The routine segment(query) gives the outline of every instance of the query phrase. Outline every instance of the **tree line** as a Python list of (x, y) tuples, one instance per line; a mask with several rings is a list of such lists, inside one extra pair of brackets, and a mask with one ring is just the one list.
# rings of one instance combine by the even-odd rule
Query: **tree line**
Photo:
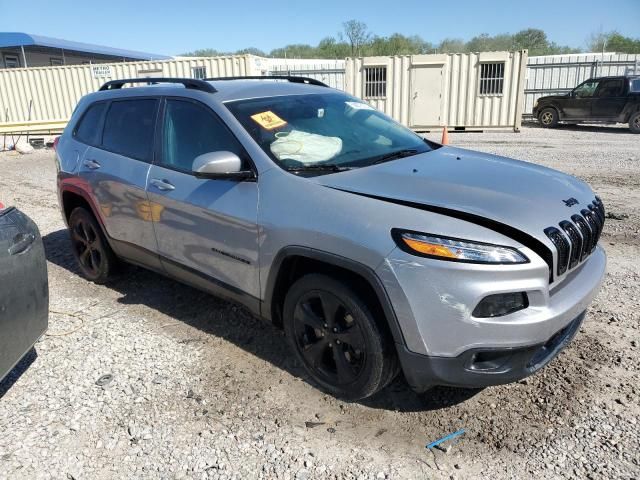
[(513, 34), (505, 33), (492, 36), (485, 33), (475, 36), (468, 41), (458, 38), (447, 38), (436, 44), (425, 40), (418, 35), (407, 36), (396, 32), (389, 36), (379, 36), (370, 32), (366, 24), (355, 19), (343, 23), (342, 30), (335, 36), (329, 36), (323, 39), (315, 46), (307, 44), (291, 44), (266, 52), (255, 47), (242, 49), (231, 52), (224, 52), (211, 48), (196, 50), (183, 55), (188, 56), (210, 56), (250, 54), (266, 57), (281, 58), (315, 58), (338, 59), (355, 56), (381, 56), (435, 53), (460, 53), (528, 49), (529, 56), (608, 51), (622, 53), (640, 53), (640, 38), (625, 37), (616, 31), (592, 34), (587, 42), (586, 50), (558, 44), (548, 39), (547, 35), (543, 30), (534, 28), (525, 29)]

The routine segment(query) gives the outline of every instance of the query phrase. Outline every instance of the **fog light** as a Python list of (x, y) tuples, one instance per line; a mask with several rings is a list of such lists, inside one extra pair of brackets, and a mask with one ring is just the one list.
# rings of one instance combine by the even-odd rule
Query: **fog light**
[(479, 318), (486, 318), (503, 316), (528, 307), (528, 298), (525, 292), (513, 292), (490, 295), (486, 297), (477, 305), (472, 314), (472, 316)]

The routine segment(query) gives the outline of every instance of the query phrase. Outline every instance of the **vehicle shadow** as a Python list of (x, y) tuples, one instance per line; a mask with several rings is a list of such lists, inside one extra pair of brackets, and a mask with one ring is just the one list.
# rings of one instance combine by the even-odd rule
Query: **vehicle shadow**
[[(232, 303), (142, 268), (125, 265), (119, 277), (107, 285), (122, 295), (117, 302), (129, 305), (144, 305), (199, 330), (203, 333), (221, 338), (315, 386), (302, 367), (292, 354), (283, 332), (272, 325), (257, 318), (240, 305)], [(480, 390), (437, 387), (424, 394), (417, 394), (411, 390), (401, 374), (391, 385), (376, 395), (359, 403), (372, 408), (410, 412), (442, 409), (461, 403), (477, 394)], [(59, 230), (43, 236), (47, 260), (79, 276), (79, 271), (71, 251), (67, 230)]]
[(11, 388), (36, 360), (38, 355), (35, 347), (32, 347), (7, 375), (0, 383), (0, 401)]

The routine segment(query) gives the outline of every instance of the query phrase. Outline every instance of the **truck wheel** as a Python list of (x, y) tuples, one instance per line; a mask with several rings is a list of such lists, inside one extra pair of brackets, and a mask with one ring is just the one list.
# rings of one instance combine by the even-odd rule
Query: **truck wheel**
[(640, 132), (640, 111), (639, 111), (632, 114), (629, 121), (629, 127), (632, 133), (639, 134)]
[(73, 252), (83, 276), (94, 283), (101, 284), (105, 283), (113, 277), (116, 265), (116, 258), (93, 214), (82, 207), (77, 207), (71, 213), (68, 223)]
[(373, 395), (391, 382), (398, 369), (393, 344), (379, 327), (365, 302), (344, 283), (325, 275), (309, 274), (296, 281), (289, 290), (284, 303), (283, 316), (285, 332), (296, 355), (314, 381), (331, 394), (349, 400), (357, 400)]
[(557, 126), (558, 122), (558, 115), (557, 111), (553, 108), (546, 108), (540, 112), (538, 119), (542, 127), (547, 128), (552, 128)]

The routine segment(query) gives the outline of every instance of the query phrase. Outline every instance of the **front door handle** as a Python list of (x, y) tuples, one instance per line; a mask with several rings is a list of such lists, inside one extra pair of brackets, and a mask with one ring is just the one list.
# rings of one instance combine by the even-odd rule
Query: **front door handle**
[(90, 159), (86, 160), (83, 163), (86, 167), (92, 170), (98, 169), (102, 166), (97, 161)]
[(163, 191), (170, 191), (175, 189), (175, 186), (168, 181), (167, 180), (159, 179), (151, 179), (150, 183), (155, 187), (160, 190)]

